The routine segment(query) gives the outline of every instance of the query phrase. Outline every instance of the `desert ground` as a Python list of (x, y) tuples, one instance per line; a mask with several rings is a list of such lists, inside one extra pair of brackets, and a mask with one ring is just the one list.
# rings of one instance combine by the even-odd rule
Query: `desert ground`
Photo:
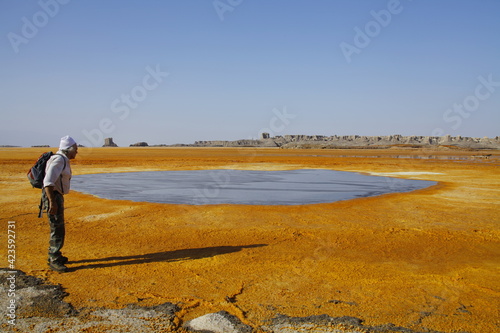
[[(52, 272), (47, 265), (48, 227), (47, 218), (37, 219), (40, 190), (33, 189), (26, 178), (26, 173), (38, 156), (50, 148), (0, 148), (2, 244), (6, 244), (7, 222), (16, 222), (16, 268), (55, 284), (61, 284), (69, 295), (64, 299), (78, 309), (93, 307), (120, 308), (133, 303), (148, 306), (171, 302), (179, 305), (178, 321), (183, 322), (207, 313), (225, 310), (254, 327), (277, 315), (302, 316), (325, 314), (336, 317), (351, 316), (362, 319), (366, 325), (392, 324), (418, 331), (432, 330), (443, 332), (500, 332), (500, 151), (393, 149), (294, 150), (265, 148), (82, 148), (71, 164), (74, 175), (99, 173), (164, 170), (227, 169), (276, 170), (319, 168), (436, 181), (437, 185), (422, 190), (322, 204), (289, 206), (207, 205), (180, 205), (108, 200), (73, 191), (65, 196), (66, 240), (63, 253), (70, 258), (69, 273)], [(8, 266), (5, 246), (0, 267)]]

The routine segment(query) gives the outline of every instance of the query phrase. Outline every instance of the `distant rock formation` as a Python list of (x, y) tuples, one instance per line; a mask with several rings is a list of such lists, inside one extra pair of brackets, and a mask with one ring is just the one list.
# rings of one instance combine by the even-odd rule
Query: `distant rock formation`
[(217, 141), (219, 140), (213, 141), (197, 141), (191, 146), (200, 147), (279, 147), (272, 139), (261, 140), (247, 139), (240, 139), (242, 140), (230, 141)]
[(131, 144), (130, 147), (148, 147), (148, 143), (144, 142), (136, 142), (138, 143)]
[(104, 145), (101, 147), (119, 147), (116, 145), (117, 144), (113, 142), (113, 138), (105, 138), (104, 141)]
[(273, 138), (281, 148), (377, 148), (404, 147), (413, 148), (436, 147), (458, 148), (471, 149), (500, 149), (500, 137), (490, 138), (479, 138), (463, 137), (459, 136), (453, 137), (449, 135), (443, 136), (404, 136), (397, 134), (386, 136), (361, 136), (357, 135), (341, 136), (332, 136), (328, 137), (324, 136), (284, 135), (284, 137)]
[(367, 148), (378, 149), (395, 147), (408, 148), (437, 148), (484, 149), (500, 149), (500, 137), (490, 138), (486, 137), (480, 138), (465, 137), (457, 136), (453, 137), (449, 135), (443, 136), (403, 136), (399, 134), (384, 136), (370, 136), (350, 135), (340, 136), (336, 135), (330, 136), (315, 135), (311, 136), (307, 135), (288, 135), (272, 137), (267, 133), (261, 133), (261, 140), (249, 139), (245, 139), (233, 141), (225, 141), (221, 140), (209, 141), (197, 141), (193, 144), (178, 144), (169, 146), (182, 147), (277, 147), (285, 149), (344, 149), (353, 148), (362, 149)]

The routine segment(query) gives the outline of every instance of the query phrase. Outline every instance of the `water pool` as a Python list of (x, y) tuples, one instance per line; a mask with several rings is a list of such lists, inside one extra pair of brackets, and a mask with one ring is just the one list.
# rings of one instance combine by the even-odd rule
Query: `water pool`
[(176, 204), (200, 205), (213, 204), (276, 205), (299, 205), (325, 203), (397, 192), (407, 192), (435, 185), (433, 181), (416, 180), (364, 175), (359, 173), (319, 169), (309, 169), (274, 171), (238, 170), (227, 170), (198, 170), (109, 173), (78, 175), (73, 177), (71, 183), (72, 190), (90, 194), (107, 199)]

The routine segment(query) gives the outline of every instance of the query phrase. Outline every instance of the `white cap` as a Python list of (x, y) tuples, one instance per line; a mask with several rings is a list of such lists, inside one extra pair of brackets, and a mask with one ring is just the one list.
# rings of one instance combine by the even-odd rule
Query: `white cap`
[(61, 137), (59, 149), (64, 150), (64, 149), (68, 149), (76, 143), (74, 139), (67, 135), (62, 138)]

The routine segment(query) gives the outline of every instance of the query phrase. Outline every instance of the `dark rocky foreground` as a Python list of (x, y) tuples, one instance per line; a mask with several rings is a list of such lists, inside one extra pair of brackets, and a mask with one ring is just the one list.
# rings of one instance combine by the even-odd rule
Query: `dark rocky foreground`
[[(207, 314), (184, 323), (177, 315), (181, 311), (182, 304), (165, 303), (157, 306), (144, 307), (133, 304), (121, 309), (91, 308), (77, 309), (63, 300), (66, 295), (61, 285), (51, 285), (40, 279), (17, 270), (0, 269), (0, 315), (2, 319), (0, 326), (0, 331), (25, 332), (166, 332), (191, 332), (250, 333), (254, 332), (273, 333), (315, 332), (348, 333), (419, 333), (419, 332), (389, 324), (375, 327), (363, 325), (362, 320), (354, 317), (333, 317), (326, 315), (303, 317), (290, 317), (283, 315), (279, 315), (256, 328), (245, 324), (236, 317), (224, 311)], [(428, 333), (440, 333), (433, 331), (424, 331)]]

